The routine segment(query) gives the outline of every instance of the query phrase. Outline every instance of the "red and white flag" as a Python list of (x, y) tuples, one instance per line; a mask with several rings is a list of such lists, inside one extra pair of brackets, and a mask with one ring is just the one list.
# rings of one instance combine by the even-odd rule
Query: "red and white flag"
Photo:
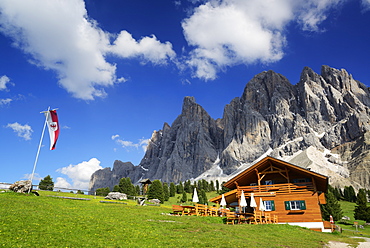
[(59, 126), (58, 117), (56, 111), (57, 110), (50, 110), (45, 112), (46, 118), (47, 123), (49, 132), (50, 140), (50, 150), (54, 150), (56, 145), (57, 140), (59, 135)]

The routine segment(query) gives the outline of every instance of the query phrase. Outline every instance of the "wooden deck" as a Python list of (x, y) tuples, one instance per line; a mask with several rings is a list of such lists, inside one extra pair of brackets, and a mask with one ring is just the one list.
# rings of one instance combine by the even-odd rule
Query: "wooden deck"
[(251, 194), (249, 193), (254, 193), (254, 195), (260, 195), (257, 193), (265, 193), (265, 195), (271, 195), (275, 194), (277, 195), (290, 194), (294, 193), (295, 194), (311, 192), (315, 191), (314, 188), (315, 190), (314, 184), (311, 182), (305, 182), (303, 183), (286, 183), (278, 184), (266, 185), (244, 186), (237, 186), (237, 195), (240, 196), (242, 191), (243, 191), (246, 196)]

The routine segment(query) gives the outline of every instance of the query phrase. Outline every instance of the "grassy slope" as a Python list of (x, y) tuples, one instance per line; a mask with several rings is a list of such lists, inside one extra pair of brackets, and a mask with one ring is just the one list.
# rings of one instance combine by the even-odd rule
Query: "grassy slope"
[[(77, 196), (89, 198), (91, 201), (85, 201), (46, 197), (46, 195), (57, 194), (53, 192), (42, 192), (40, 197), (11, 193), (0, 193), (0, 246), (7, 247), (283, 247), (320, 247), (329, 240), (335, 240), (347, 242), (352, 241), (341, 234), (325, 234), (287, 225), (223, 225), (223, 219), (218, 217), (170, 216), (166, 214), (171, 212), (170, 204), (159, 207), (143, 206), (137, 206), (135, 201), (126, 201), (127, 205), (121, 204), (98, 203), (102, 198), (95, 199), (91, 196)], [(76, 196), (68, 193), (58, 195)]]
[[(356, 204), (357, 203), (353, 203), (344, 201), (340, 201), (341, 206), (343, 211), (343, 215), (346, 216), (350, 217), (350, 221), (344, 221), (339, 224), (344, 230), (346, 233), (359, 236), (363, 236), (370, 237), (370, 226), (364, 226), (364, 229), (357, 228), (357, 232), (355, 226), (353, 226), (354, 221), (357, 221), (359, 225), (364, 225), (365, 221), (361, 220), (355, 220), (354, 217), (354, 211)], [(342, 223), (346, 223), (347, 224), (342, 224)]]

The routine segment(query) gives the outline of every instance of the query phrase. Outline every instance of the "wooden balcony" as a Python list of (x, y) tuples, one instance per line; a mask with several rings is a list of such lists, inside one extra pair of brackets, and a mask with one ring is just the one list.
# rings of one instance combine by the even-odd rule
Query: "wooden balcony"
[(244, 186), (238, 186), (237, 189), (237, 194), (240, 195), (242, 190), (243, 190), (245, 194), (250, 195), (248, 194), (253, 193), (257, 194), (266, 193), (267, 195), (280, 194), (302, 193), (312, 192), (315, 192), (315, 188), (313, 183), (311, 182), (305, 182), (301, 183), (286, 183), (278, 184), (266, 185)]

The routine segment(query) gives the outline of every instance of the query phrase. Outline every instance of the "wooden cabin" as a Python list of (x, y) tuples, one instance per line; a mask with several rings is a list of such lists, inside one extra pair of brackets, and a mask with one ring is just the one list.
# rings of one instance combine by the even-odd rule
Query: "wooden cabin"
[[(328, 185), (328, 177), (289, 163), (272, 157), (268, 156), (232, 178), (223, 185), (231, 190), (224, 194), (228, 206), (236, 208), (237, 211), (258, 211), (258, 208), (247, 207), (242, 210), (239, 206), (241, 194), (243, 190), (248, 206), (249, 206), (252, 192), (258, 207), (261, 197), (265, 207), (265, 211), (278, 216), (278, 223), (286, 223), (300, 226), (319, 231), (329, 231), (324, 228), (321, 212), (320, 204), (326, 204), (325, 195)], [(221, 195), (209, 200), (215, 203), (220, 203), (222, 196)]]

